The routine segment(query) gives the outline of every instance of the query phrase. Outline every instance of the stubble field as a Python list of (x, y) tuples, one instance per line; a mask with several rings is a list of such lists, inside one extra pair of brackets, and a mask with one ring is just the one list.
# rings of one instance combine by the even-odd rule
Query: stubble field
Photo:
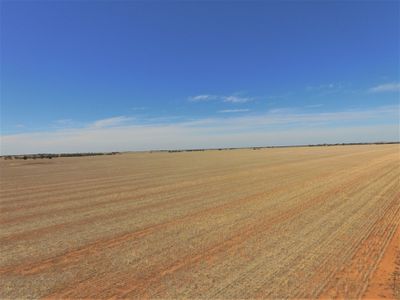
[(0, 218), (0, 298), (276, 298), (400, 298), (400, 150), (399, 145), (350, 146), (166, 153), (135, 153), (112, 156), (61, 158), (49, 160), (1, 161)]

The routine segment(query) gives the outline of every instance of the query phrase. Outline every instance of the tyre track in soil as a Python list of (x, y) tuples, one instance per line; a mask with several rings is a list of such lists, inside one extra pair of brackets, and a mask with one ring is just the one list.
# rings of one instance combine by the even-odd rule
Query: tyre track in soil
[[(107, 184), (124, 181), (122, 183), (130, 183), (132, 179), (138, 178), (142, 179), (144, 175), (148, 175), (146, 179), (155, 177), (151, 169), (145, 173), (132, 175), (116, 175), (99, 178), (83, 179), (78, 181), (61, 182), (44, 184), (38, 186), (23, 188), (19, 187), (17, 190), (19, 195), (16, 195), (16, 188), (14, 187), (8, 189), (4, 187), (4, 183), (2, 181), (2, 186), (0, 190), (0, 195), (3, 200), (8, 196), (13, 197), (7, 202), (14, 203), (15, 201), (15, 196), (23, 198), (32, 194), (33, 193), (42, 192), (46, 194), (57, 195), (61, 188), (68, 189), (73, 188), (80, 192), (87, 190), (91, 190), (97, 187), (98, 183), (102, 185)], [(233, 171), (237, 171), (244, 168), (249, 168), (255, 166), (259, 166), (260, 162), (254, 163), (252, 162), (240, 167), (228, 165), (229, 168), (219, 169), (214, 171), (206, 170), (198, 174), (193, 174), (193, 168), (191, 167), (185, 168), (186, 173), (182, 172), (182, 170), (174, 176), (183, 178), (189, 175), (197, 175), (201, 176), (213, 174), (224, 173)], [(357, 154), (352, 153), (350, 154), (346, 153), (338, 155), (334, 153), (326, 154), (322, 157), (308, 159), (310, 161), (324, 159), (339, 158), (357, 155), (363, 155), (378, 151), (375, 149), (373, 150), (365, 150), (357, 152)], [(276, 163), (279, 164), (283, 164), (296, 162), (296, 159), (285, 159)], [(171, 175), (162, 173), (157, 175), (161, 178)], [(265, 152), (265, 158), (268, 158), (273, 153)], [(83, 186), (82, 190), (77, 189), (75, 188)], [(88, 188), (88, 184), (92, 184), (94, 185)], [(0, 205), (6, 202), (5, 201), (1, 201)], [(60, 175), (64, 175), (64, 172), (60, 172)], [(47, 173), (39, 175), (47, 176)], [(388, 150), (380, 150), (385, 152)], [(155, 166), (154, 169), (158, 169)]]
[[(204, 218), (210, 217), (212, 221), (211, 215), (223, 213), (226, 209), (232, 213), (238, 208), (244, 205), (251, 205), (248, 207), (253, 207), (266, 196), (270, 196), (270, 191), (264, 191), (259, 193), (254, 193), (246, 197), (241, 197), (235, 200), (236, 205), (230, 205), (230, 202), (215, 206), (187, 215), (181, 216), (178, 220), (174, 217), (174, 219), (144, 227), (136, 232), (126, 232), (122, 234), (117, 234), (116, 239), (107, 237), (96, 240), (94, 243), (85, 244), (84, 246), (69, 250), (59, 255), (54, 256), (49, 259), (51, 259), (64, 257), (65, 260), (59, 259), (51, 261), (47, 259), (41, 259), (31, 263), (27, 269), (22, 267), (24, 264), (27, 268), (27, 263), (22, 263), (14, 264), (20, 270), (15, 273), (11, 272), (1, 274), (1, 270), (5, 271), (9, 267), (14, 267), (10, 265), (5, 267), (5, 269), (0, 269), (0, 275), (5, 275), (9, 276), (7, 280), (14, 280), (11, 278), (15, 277), (22, 281), (18, 283), (11, 281), (7, 284), (7, 289), (18, 286), (23, 287), (24, 290), (29, 292), (29, 286), (34, 286), (31, 284), (44, 283), (45, 276), (51, 276), (52, 272), (69, 272), (73, 270), (72, 272), (78, 271), (82, 275), (86, 274), (79, 271), (81, 261), (85, 259), (84, 254), (87, 258), (95, 255), (89, 262), (90, 269), (96, 267), (96, 260), (104, 257), (106, 249), (110, 254), (114, 253), (119, 254), (124, 247), (128, 247), (130, 242), (138, 243), (142, 240), (147, 241), (144, 237), (154, 233), (158, 233), (167, 229), (174, 230), (176, 224), (178, 229), (183, 224), (187, 224), (191, 223), (195, 224), (200, 221), (194, 221)], [(163, 263), (159, 265), (155, 264), (148, 269), (146, 269), (146, 274), (148, 272), (152, 273), (162, 270), (161, 277), (147, 281), (148, 277), (140, 278), (135, 279), (123, 272), (114, 272), (109, 274), (105, 273), (106, 269), (102, 270), (108, 264), (100, 264), (100, 269), (99, 277), (86, 280), (79, 279), (79, 275), (76, 279), (71, 278), (64, 282), (64, 287), (66, 283), (68, 286), (65, 290), (61, 284), (56, 284), (61, 288), (57, 288), (51, 295), (63, 294), (70, 295), (74, 295), (73, 284), (78, 283), (78, 291), (84, 292), (85, 288), (94, 289), (94, 284), (100, 284), (101, 292), (100, 290), (87, 294), (91, 297), (94, 295), (100, 295), (100, 297), (108, 297), (108, 295), (113, 295), (117, 297), (121, 295), (131, 295), (132, 293), (135, 295), (142, 295), (146, 296), (149, 287), (154, 288), (154, 285), (160, 283), (171, 276), (171, 279), (176, 278), (178, 272), (187, 268), (190, 268), (202, 261), (214, 261), (223, 254), (228, 254), (238, 248), (249, 239), (245, 237), (241, 238), (237, 235), (244, 234), (249, 234), (251, 238), (261, 234), (263, 234), (262, 228), (258, 231), (257, 226), (264, 226), (268, 232), (273, 226), (281, 224), (278, 220), (275, 224), (269, 224), (261, 218), (257, 218), (255, 224), (247, 224), (238, 230), (236, 230), (229, 232), (230, 238), (225, 241), (215, 243), (206, 248), (210, 252), (200, 253), (199, 251), (195, 251), (183, 256), (183, 265), (181, 260), (170, 260), (168, 264)], [(351, 174), (341, 174), (343, 175), (355, 178), (354, 175), (362, 177), (359, 183), (364, 183), (363, 169), (357, 168), (358, 172), (354, 172)], [(116, 290), (108, 281), (122, 280), (121, 284), (119, 284), (120, 290)], [(308, 209), (306, 206), (304, 213), (324, 203), (324, 199), (318, 204), (314, 204), (315, 206), (308, 202), (307, 198), (306, 204), (311, 205)], [(346, 155), (349, 159), (353, 156), (355, 161), (361, 161), (363, 160), (357, 152), (350, 155)], [(261, 171), (259, 175), (264, 176), (267, 171), (271, 173), (271, 168), (266, 165), (261, 168), (265, 171)], [(373, 241), (374, 251), (378, 251), (377, 249), (383, 245), (380, 241)], [(300, 167), (308, 169), (307, 166), (310, 162), (303, 159), (302, 163), (296, 164)], [(75, 261), (72, 259), (68, 262), (71, 257), (65, 256), (66, 254), (76, 252), (78, 256)], [(386, 155), (387, 161), (392, 160), (392, 163), (397, 160), (398, 156), (391, 155), (393, 156)], [(327, 186), (330, 187), (341, 185), (331, 180), (332, 181), (326, 182)], [(376, 154), (375, 158), (380, 155), (378, 153), (386, 154), (387, 150), (378, 152), (377, 150), (367, 152)], [(299, 195), (301, 201), (298, 202), (300, 207), (304, 207), (304, 197)], [(288, 219), (282, 222), (288, 222), (294, 218), (296, 218), (296, 215), (290, 216), (285, 215)], [(339, 168), (335, 168), (338, 170), (344, 169), (343, 165), (344, 161), (342, 156)], [(254, 172), (244, 172), (241, 176), (249, 176), (254, 175)], [(308, 183), (304, 182), (304, 185), (298, 184), (297, 190), (298, 189), (302, 190)], [(339, 154), (335, 157), (329, 157), (331, 162), (334, 162), (334, 159), (339, 159)], [(43, 268), (39, 264), (44, 262), (51, 264)], [(315, 159), (323, 162), (328, 161), (328, 158), (323, 158)], [(374, 232), (380, 232), (379, 230), (386, 233), (387, 231), (383, 229), (376, 229)], [(244, 188), (252, 187), (247, 183), (241, 186)], [(215, 199), (211, 204), (217, 203), (221, 201), (221, 199)], [(220, 168), (222, 174), (227, 172), (224, 165), (224, 169)], [(57, 233), (60, 228), (54, 230), (47, 233)], [(73, 176), (73, 173), (79, 170), (75, 167), (76, 171), (68, 173), (69, 176)], [(118, 220), (118, 218), (113, 216), (108, 219), (110, 220)], [(349, 164), (353, 167), (358, 163), (353, 163), (349, 160)], [(180, 180), (182, 176), (177, 175), (174, 180)], [(35, 238), (40, 238), (41, 233), (38, 231)], [(286, 165), (287, 171), (285, 172), (290, 172), (290, 165)], [(33, 269), (28, 269), (33, 266), (39, 267), (37, 270)], [(125, 236), (127, 240), (118, 240), (119, 237), (123, 238)], [(377, 162), (375, 165), (379, 164), (378, 160), (372, 158), (373, 161)], [(332, 165), (327, 165), (333, 170), (335, 169)], [(14, 295), (18, 295), (18, 291), (13, 291)], [(365, 159), (369, 164), (371, 160), (371, 156), (370, 159)], [(120, 186), (124, 187), (124, 183), (119, 182)], [(372, 165), (369, 165), (364, 171), (372, 167)], [(197, 258), (199, 254), (203, 254), (203, 257)], [(182, 203), (186, 207), (189, 202)], [(94, 248), (90, 248), (93, 244), (97, 244)], [(321, 191), (318, 189), (318, 195), (321, 195)], [(39, 204), (37, 203), (28, 203), (25, 205), (35, 204)], [(388, 201), (387, 197), (381, 201)], [(79, 250), (84, 250), (88, 252), (79, 252)], [(78, 220), (78, 222), (85, 221), (82, 219)], [(292, 185), (290, 189), (296, 189)], [(147, 208), (143, 208), (143, 212), (145, 212)], [(207, 180), (206, 186), (210, 185)], [(113, 275), (118, 277), (114, 280)], [(321, 164), (322, 167), (326, 167), (326, 165)], [(166, 186), (169, 184), (164, 184), (160, 186)], [(282, 205), (281, 209), (287, 207)], [(245, 223), (248, 223), (248, 218), (246, 219)], [(59, 173), (64, 175), (66, 173), (60, 172)], [(157, 206), (163, 203), (160, 201)], [(176, 205), (171, 202), (171, 206)], [(136, 238), (134, 234), (139, 234)], [(194, 250), (201, 250), (197, 248), (194, 248)], [(252, 154), (249, 152), (244, 155)], [(201, 234), (204, 235), (204, 229)], [(98, 244), (97, 243), (102, 241), (103, 243)], [(301, 176), (301, 172), (297, 172)], [(127, 190), (131, 190), (130, 186)], [(242, 220), (238, 222), (242, 224)], [(155, 226), (153, 231), (151, 228)], [(255, 166), (259, 165), (259, 161), (256, 165)], [(179, 187), (179, 184), (174, 186)], [(141, 230), (143, 235), (140, 235)], [(381, 162), (386, 160), (379, 160)], [(56, 199), (58, 200), (62, 201), (62, 199)], [(54, 224), (57, 226), (61, 224)], [(117, 292), (113, 294), (114, 290)], [(372, 172), (371, 177), (374, 175)], [(151, 209), (152, 205), (148, 208)], [(175, 194), (179, 196), (179, 193)], [(101, 213), (99, 216), (103, 216)], [(386, 215), (389, 219), (389, 215)], [(272, 221), (276, 220), (272, 218)], [(178, 221), (175, 224), (174, 221)], [(38, 228), (39, 230), (44, 228)], [(23, 238), (21, 235), (21, 241)], [(11, 242), (11, 239), (7, 240)], [(126, 268), (127, 271), (130, 268)], [(139, 275), (134, 273), (133, 275)], [(73, 222), (69, 223), (72, 225)], [(224, 207), (227, 203), (228, 205)], [(168, 205), (164, 207), (165, 209)], [(301, 214), (297, 216), (298, 218)], [(145, 231), (151, 229), (147, 232)], [(106, 248), (101, 248), (103, 246)], [(51, 285), (49, 287), (51, 290)], [(130, 234), (133, 234), (131, 237)], [(17, 180), (16, 176), (15, 180)], [(33, 200), (31, 199), (27, 201)], [(288, 210), (289, 214), (290, 210)], [(207, 236), (206, 232), (205, 236)]]
[[(298, 260), (295, 258), (291, 262), (283, 261), (284, 265), (281, 265), (280, 269), (283, 273), (278, 276), (278, 274), (274, 275), (274, 278), (281, 278), (282, 274), (286, 274), (286, 278), (293, 278), (299, 272), (305, 272), (300, 270), (296, 269), (295, 265)], [(277, 293), (279, 294), (270, 294), (265, 291), (262, 286), (258, 289), (261, 290), (250, 297), (259, 299), (267, 297), (278, 298), (284, 298), (289, 297), (287, 294)], [(307, 298), (314, 298), (317, 296), (312, 295), (305, 291), (308, 287), (301, 285), (301, 291), (296, 292), (296, 288), (293, 286), (293, 294), (291, 294), (290, 298), (300, 299)], [(316, 282), (321, 282), (323, 285), (323, 281), (319, 275), (321, 270), (320, 271), (312, 272), (318, 275), (310, 278), (310, 271), (308, 271), (301, 276), (303, 279), (307, 278), (306, 282), (310, 282), (314, 287), (316, 284)], [(328, 244), (329, 240), (333, 240), (337, 238), (336, 235), (341, 233), (339, 232), (330, 233), (323, 241), (323, 242)], [(309, 255), (312, 255), (316, 248), (310, 247), (310, 249), (306, 251), (306, 254), (302, 253), (297, 256), (301, 257)], [(324, 259), (324, 263), (321, 263), (321, 268), (326, 268), (328, 261), (333, 257), (329, 255)], [(364, 185), (351, 192), (354, 194), (364, 193)], [(262, 284), (266, 287), (270, 286), (272, 282), (265, 282)], [(256, 276), (254, 272), (252, 272), (252, 276), (259, 278), (263, 276)], [(390, 188), (393, 184), (389, 182), (386, 186)], [(385, 178), (381, 178), (378, 180), (386, 180), (386, 172), (385, 174)], [(347, 205), (349, 204), (343, 203), (340, 205)], [(363, 205), (361, 202), (357, 205)], [(278, 288), (285, 289), (282, 286)], [(291, 270), (288, 272), (284, 271), (286, 270)], [(231, 285), (235, 285), (234, 281)], [(258, 269), (256, 265), (255, 270)], [(377, 182), (375, 179), (374, 184)], [(333, 253), (336, 255), (338, 253)]]
[[(272, 171), (282, 169), (282, 166), (271, 168), (261, 168), (250, 170), (252, 171), (246, 170), (229, 175), (206, 176), (206, 178), (181, 181), (177, 187), (173, 187), (169, 184), (154, 187), (154, 184), (149, 184), (145, 187), (135, 188), (136, 189), (129, 188), (117, 191), (120, 193), (130, 193), (138, 191), (141, 191), (141, 194), (135, 197), (142, 197), (161, 194), (174, 191), (179, 191), (183, 188), (205, 185), (209, 182), (215, 183), (219, 181), (223, 181), (229, 179), (235, 179), (240, 180), (251, 172), (253, 174), (257, 172), (264, 172), (265, 170)], [(77, 196), (72, 198), (68, 196), (68, 199), (56, 199), (58, 200), (45, 203), (48, 204), (64, 203), (82, 200), (82, 195), (79, 191)], [(85, 204), (86, 205), (68, 207), (63, 209), (75, 209), (91, 207), (95, 205), (109, 204), (110, 200), (106, 200), (98, 202)], [(49, 213), (64, 212), (61, 208), (56, 208), (25, 216), (29, 218), (37, 216), (41, 216)], [(24, 208), (40, 207), (44, 203), (35, 203), (31, 205), (22, 206), (15, 209), (11, 208), (1, 209), (2, 213), (10, 211), (17, 211)], [(15, 216), (5, 219), (0, 220), (0, 224), (21, 221), (24, 215), (20, 216)], [(94, 195), (96, 198), (115, 195), (115, 186), (105, 187), (108, 190), (113, 190), (113, 193), (99, 194)], [(113, 200), (113, 203), (120, 201), (123, 202), (124, 199)], [(144, 181), (147, 182), (148, 178)]]
[[(39, 207), (44, 204), (63, 203), (73, 201), (77, 201), (82, 199), (82, 192), (104, 191), (107, 193), (96, 194), (96, 197), (100, 197), (115, 194), (115, 188), (119, 188), (123, 187), (128, 183), (132, 183), (130, 179), (124, 180), (122, 181), (120, 179), (113, 181), (115, 185), (105, 185), (89, 187), (86, 186), (82, 189), (78, 189), (76, 184), (66, 196), (65, 191), (57, 189), (54, 191), (45, 191), (43, 195), (39, 193), (27, 192), (27, 194), (22, 194), (18, 193), (18, 197), (22, 199), (15, 198), (15, 194), (12, 200), (0, 202), (0, 206), (7, 204), (15, 205), (15, 202), (24, 201), (26, 202), (26, 196), (30, 196), (34, 195), (40, 199), (34, 200), (28, 200), (35, 202), (20, 207), (23, 208)], [(205, 171), (196, 175), (197, 179), (180, 182), (180, 184), (188, 184), (190, 187), (192, 183), (197, 184), (198, 181), (204, 182), (215, 180), (222, 176), (227, 172), (230, 172), (237, 168), (231, 168), (215, 171), (215, 173), (220, 175), (210, 175), (210, 171)], [(344, 154), (340, 156), (325, 158), (316, 158), (305, 161), (289, 163), (291, 167), (300, 166), (306, 164), (322, 161), (337, 160), (335, 159), (354, 156), (354, 154)], [(278, 163), (277, 165), (268, 165), (251, 169), (250, 172), (258, 172), (280, 170), (282, 166)], [(62, 197), (49, 202), (48, 200), (41, 200), (44, 202), (35, 203), (45, 196), (49, 196), (50, 195), (55, 198), (58, 196)], [(232, 176), (236, 176), (240, 178), (240, 175), (245, 175), (249, 172), (248, 168), (244, 170), (235, 172)], [(11, 206), (13, 207), (4, 207), (0, 209), (0, 212), (5, 212), (19, 209), (19, 207)], [(146, 186), (152, 189), (167, 187), (171, 185), (170, 183), (154, 187), (154, 184), (150, 184)], [(132, 189), (129, 187), (125, 189), (119, 189), (123, 192), (133, 192), (141, 190), (143, 187)], [(148, 177), (139, 182), (149, 182)], [(187, 177), (185, 175), (178, 175), (175, 177)], [(366, 151), (361, 154), (367, 154), (372, 151)], [(204, 178), (199, 181), (198, 177)], [(188, 172), (193, 177), (193, 173)], [(71, 197), (71, 195), (76, 195), (75, 197)], [(135, 184), (139, 184), (136, 181)]]
[[(69, 251), (64, 254), (38, 262), (26, 265), (24, 264), (17, 266), (0, 267), (0, 275), (8, 273), (9, 274), (19, 274), (28, 275), (35, 274), (47, 269), (51, 269), (57, 266), (63, 266), (68, 265), (70, 261), (75, 263), (87, 255), (105, 248), (115, 247), (129, 240), (140, 238), (144, 236), (166, 227), (172, 226), (176, 224), (182, 223), (193, 218), (198, 218), (211, 213), (216, 213), (224, 210), (229, 207), (236, 207), (244, 203), (251, 201), (255, 197), (260, 197), (269, 193), (262, 192), (255, 195), (227, 203), (222, 204), (216, 207), (208, 208), (204, 210), (162, 223), (149, 226), (144, 229), (133, 232), (123, 234), (117, 237), (110, 239), (108, 238), (97, 241), (87, 246), (75, 250)], [(384, 160), (388, 158), (381, 158), (368, 164), (372, 165), (379, 164), (381, 160)], [(355, 170), (362, 172), (360, 170), (369, 168), (364, 166)]]
[[(75, 213), (82, 211), (88, 208), (93, 208), (98, 207), (103, 205), (107, 205), (126, 202), (133, 199), (129, 196), (126, 196), (119, 199), (113, 199), (112, 202), (109, 199), (93, 203), (89, 203), (81, 205), (63, 208), (56, 208), (35, 213), (27, 215), (23, 215), (0, 219), (0, 224), (13, 224), (21, 222), (25, 222), (29, 220), (44, 216), (48, 214), (63, 214), (69, 211), (73, 211)], [(202, 183), (209, 181), (209, 180), (193, 180), (188, 182), (182, 183), (183, 186), (180, 185), (176, 187), (168, 189), (169, 185), (166, 190), (161, 189), (161, 191), (148, 191), (144, 192), (140, 195), (136, 196), (138, 198), (142, 197), (155, 196), (168, 192), (181, 190), (184, 187), (189, 187), (199, 185)], [(249, 175), (247, 170), (237, 174), (232, 175), (228, 178), (237, 178), (239, 179), (245, 175)], [(220, 176), (216, 176), (210, 180), (215, 183), (218, 179), (222, 181), (228, 179), (222, 175)], [(274, 168), (268, 168), (269, 172), (274, 171)], [(254, 170), (250, 173), (254, 174)], [(305, 163), (301, 162), (300, 165)], [(317, 161), (320, 159), (316, 159)], [(279, 165), (277, 168), (279, 169)], [(260, 170), (264, 170), (263, 168)]]
[(362, 298), (369, 299), (383, 298), (396, 299), (400, 299), (400, 224), (398, 223), (394, 233), (383, 254), (382, 259), (378, 263), (376, 269), (373, 273), (369, 281), (369, 284)]
[[(9, 195), (13, 199), (0, 202), (0, 205), (7, 203), (13, 204), (17, 201), (25, 201), (26, 196), (30, 196), (34, 192), (42, 196), (47, 196), (49, 193), (53, 196), (58, 195), (63, 195), (62, 191), (66, 188), (74, 187), (73, 194), (79, 194), (85, 191), (91, 191), (96, 188), (101, 189), (109, 189), (109, 186), (116, 188), (126, 185), (126, 183), (132, 183), (132, 179), (140, 178), (140, 182), (133, 182), (136, 184), (142, 182), (148, 182), (149, 178), (154, 179), (162, 179), (168, 178), (170, 180), (172, 179), (185, 178), (191, 175), (192, 177), (215, 176), (232, 172), (241, 172), (241, 170), (250, 168), (255, 171), (254, 166), (259, 166), (255, 169), (261, 169), (268, 167), (279, 165), (283, 163), (291, 163), (285, 160), (286, 161), (278, 161), (272, 165), (268, 164), (262, 167), (259, 167), (260, 163), (251, 163), (240, 167), (229, 165), (222, 169), (210, 170), (197, 169), (195, 174), (193, 171), (193, 167), (188, 167), (173, 175), (166, 173), (159, 174), (154, 178), (154, 174), (151, 172), (147, 172), (142, 174), (114, 176), (110, 178), (98, 179), (91, 179), (93, 186), (88, 187), (86, 181), (82, 182), (77, 182), (71, 181), (65, 188), (60, 190), (60, 185), (66, 185), (63, 183), (57, 183), (57, 186), (53, 188), (47, 187), (37, 191), (35, 187), (31, 187), (24, 189), (18, 188), (18, 195), (15, 195), (15, 188), (10, 191)], [(2, 195), (3, 199), (8, 195)], [(148, 177), (143, 178), (144, 175), (148, 175)]]
[[(220, 290), (221, 294), (217, 294), (213, 293), (207, 297), (218, 298), (224, 295), (229, 297), (234, 297), (228, 292), (232, 292), (233, 286), (239, 286), (239, 284), (245, 282), (246, 278), (248, 279), (252, 277), (259, 278), (263, 278), (266, 274), (258, 275), (256, 273), (261, 267), (257, 265), (252, 270), (248, 271), (249, 278), (245, 274), (243, 275), (235, 281), (230, 282), (226, 287)], [(295, 269), (297, 258), (303, 257), (303, 254), (298, 254), (296, 258), (292, 258), (292, 262), (282, 261), (281, 272), (287, 272), (284, 270), (289, 270), (291, 272), (285, 273), (287, 277), (292, 278), (295, 274), (299, 270)], [(270, 294), (263, 292), (261, 293), (256, 293), (253, 295), (249, 294), (250, 296), (252, 298), (266, 298), (264, 297), (273, 298), (286, 298), (288, 295), (280, 293), (276, 294)], [(356, 188), (356, 190), (352, 190), (352, 193), (356, 193), (363, 192), (363, 186)], [(278, 273), (272, 278), (281, 278)], [(304, 296), (297, 295), (295, 298), (304, 298)], [(308, 249), (313, 249), (313, 247), (309, 247)], [(290, 252), (289, 249), (286, 249), (287, 252)], [(245, 298), (247, 298), (248, 294), (246, 294)]]
[[(325, 260), (317, 270), (314, 275), (309, 278), (308, 281), (314, 283), (312, 288), (308, 286), (304, 287), (293, 296), (296, 298), (326, 298), (326, 296), (320, 296), (326, 294), (325, 290), (328, 289), (327, 286), (332, 283), (332, 279), (335, 278), (345, 262), (350, 260), (354, 253), (358, 248), (354, 249), (349, 245), (346, 251), (343, 251), (340, 257), (340, 263), (338, 260), (337, 253), (333, 251)], [(393, 215), (393, 208), (396, 212), (397, 206), (396, 196), (386, 207), (380, 215), (372, 224), (368, 225), (368, 229), (365, 230), (366, 234), (359, 232), (356, 236), (364, 235), (362, 238), (356, 238), (355, 244), (359, 244), (363, 242), (369, 234), (368, 232), (384, 220), (390, 219), (392, 213)], [(390, 182), (387, 184), (388, 190), (384, 191), (390, 193), (396, 190), (396, 184)], [(346, 241), (351, 242), (350, 237), (347, 236)], [(322, 283), (317, 286), (316, 282)], [(344, 239), (342, 232), (342, 237), (339, 239)], [(329, 268), (329, 273), (326, 272)], [(346, 236), (349, 234), (345, 233)]]
[[(346, 298), (361, 298), (370, 283), (370, 279), (392, 239), (400, 222), (400, 205), (398, 199), (400, 199), (400, 193), (397, 193), (391, 206), (387, 209), (382, 217), (376, 221), (369, 232), (362, 240), (352, 256), (349, 263), (345, 264), (341, 269), (331, 274), (329, 283), (320, 293), (319, 298), (322, 299), (333, 297)], [(361, 286), (355, 290), (355, 287), (349, 284), (360, 283)], [(366, 262), (360, 260), (369, 260), (367, 265), (369, 269), (365, 270)]]
[[(10, 234), (4, 237), (0, 238), (0, 244), (10, 242), (17, 241), (23, 239), (32, 239), (36, 238), (42, 234), (47, 234), (55, 232), (59, 229), (62, 229), (66, 227), (72, 228), (87, 224), (93, 223), (100, 220), (104, 221), (116, 218), (120, 219), (125, 216), (148, 209), (159, 207), (162, 208), (177, 204), (181, 205), (195, 202), (200, 198), (194, 198), (192, 193), (191, 195), (192, 199), (188, 199), (186, 195), (176, 198), (175, 196), (167, 198), (174, 198), (169, 200), (164, 199), (159, 202), (154, 203), (151, 198), (148, 200), (153, 202), (152, 203), (128, 209), (123, 209), (109, 213), (102, 214), (80, 220), (76, 220), (34, 229), (33, 230)], [(332, 175), (331, 171), (320, 174), (317, 180), (319, 181)], [(215, 191), (208, 189), (205, 195), (203, 191), (199, 195), (203, 198)], [(252, 185), (256, 185), (264, 181), (266, 179), (262, 178), (256, 181), (250, 180)], [(144, 196), (152, 196), (162, 194), (161, 193), (149, 194), (149, 193), (141, 195)], [(112, 204), (118, 203), (120, 200), (125, 201), (125, 198), (113, 201)], [(283, 188), (279, 190), (282, 191), (286, 187), (283, 182)], [(218, 189), (223, 188), (219, 183)], [(294, 173), (291, 177), (298, 177)], [(96, 207), (98, 205), (90, 206), (90, 208)], [(227, 181), (227, 179), (225, 178), (220, 181)], [(239, 185), (236, 188), (241, 189)], [(232, 182), (228, 181), (228, 185)], [(181, 189), (173, 189), (177, 191)], [(212, 185), (215, 186), (215, 181)], [(269, 192), (267, 189), (265, 192)], [(242, 180), (241, 184), (243, 184)]]
[[(160, 282), (162, 278), (175, 272), (182, 269), (205, 260), (211, 261), (213, 256), (219, 255), (222, 253), (226, 253), (233, 248), (237, 248), (241, 244), (247, 240), (252, 236), (259, 234), (261, 232), (265, 233), (267, 231), (274, 225), (288, 221), (293, 217), (301, 215), (306, 210), (324, 201), (326, 196), (332, 193), (336, 193), (343, 190), (343, 186), (329, 190), (322, 195), (313, 199), (314, 200), (318, 199), (314, 205), (310, 201), (295, 208), (289, 210), (283, 213), (283, 220), (278, 217), (270, 224), (266, 223), (257, 224), (236, 234), (231, 238), (210, 248), (204, 252), (194, 256), (190, 255), (164, 269), (158, 270), (144, 280), (142, 279), (139, 283), (135, 282), (132, 287), (121, 289), (114, 295), (113, 299), (128, 297), (146, 297), (146, 292), (150, 285)], [(346, 184), (346, 186), (352, 186), (358, 182), (362, 182), (362, 180), (351, 177), (353, 180)], [(123, 282), (130, 280), (126, 278)]]
[[(298, 216), (308, 209), (324, 201), (326, 196), (339, 192), (344, 189), (343, 184), (326, 191), (306, 202), (298, 205), (288, 210), (277, 216), (259, 223), (248, 226), (235, 234), (230, 238), (209, 248), (205, 251), (196, 255), (189, 255), (173, 263), (165, 268), (158, 269), (145, 278), (127, 284), (127, 287), (123, 288), (120, 287), (118, 291), (114, 296), (117, 298), (129, 297), (129, 293), (135, 293), (135, 297), (144, 297), (147, 289), (150, 285), (160, 281), (162, 278), (190, 265), (206, 260), (212, 260), (212, 257), (223, 253), (227, 253), (229, 249), (237, 247), (251, 237), (261, 232), (265, 232), (275, 225), (289, 220), (293, 217)], [(72, 289), (64, 292), (52, 294), (46, 297), (50, 298), (54, 297), (58, 298), (71, 297), (70, 293), (79, 292), (77, 289), (85, 290), (86, 286), (104, 286), (105, 280), (95, 278), (95, 282), (88, 281), (80, 284)], [(352, 180), (346, 183), (345, 186), (350, 187), (358, 182), (362, 182), (365, 178), (370, 177), (370, 173), (366, 174), (362, 174), (357, 177), (352, 177)], [(123, 278), (122, 282), (129, 282), (129, 278)], [(94, 297), (101, 296), (101, 292)]]
[[(205, 192), (202, 190), (196, 193), (196, 197), (192, 192), (189, 197), (185, 195), (178, 197), (174, 195), (169, 196), (167, 199), (163, 199), (158, 202), (154, 202), (151, 198), (147, 201), (151, 203), (131, 208), (123, 208), (119, 210), (96, 215), (92, 217), (71, 221), (39, 228), (37, 229), (10, 234), (1, 238), (0, 239), (0, 244), (25, 239), (32, 239), (36, 238), (42, 234), (48, 234), (57, 232), (57, 229), (67, 228), (71, 229), (82, 225), (94, 223), (97, 221), (105, 221), (114, 219), (123, 220), (123, 217), (128, 216), (132, 217), (131, 214), (154, 208), (164, 209), (167, 207), (171, 207), (175, 204), (184, 205), (195, 203), (203, 198), (215, 194), (215, 189), (209, 189)], [(213, 197), (215, 198), (213, 202), (218, 202), (221, 200), (217, 197)], [(252, 185), (257, 185), (261, 180), (252, 183)], [(223, 185), (217, 187), (218, 191)], [(239, 185), (236, 190), (240, 190)], [(282, 186), (279, 190), (283, 190)], [(229, 182), (225, 185), (229, 185)], [(115, 205), (115, 202), (111, 203)], [(179, 195), (183, 193), (178, 193)]]

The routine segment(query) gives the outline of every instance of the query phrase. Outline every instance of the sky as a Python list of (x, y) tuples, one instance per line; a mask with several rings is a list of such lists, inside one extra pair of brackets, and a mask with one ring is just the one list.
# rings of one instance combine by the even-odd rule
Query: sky
[(391, 141), (399, 141), (400, 59), (400, 1), (91, 1), (16, 1), (4, 0), (0, 2), (1, 62), (1, 154), (119, 151), (161, 149), (240, 147), (326, 143)]

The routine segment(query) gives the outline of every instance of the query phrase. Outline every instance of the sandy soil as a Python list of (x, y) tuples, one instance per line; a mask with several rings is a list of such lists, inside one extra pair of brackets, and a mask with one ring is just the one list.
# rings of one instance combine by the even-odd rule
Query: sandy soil
[(339, 298), (400, 299), (400, 145), (351, 146), (167, 153), (137, 153), (97, 157), (60, 158), (49, 160), (1, 161), (0, 202), (0, 298), (231, 298)]

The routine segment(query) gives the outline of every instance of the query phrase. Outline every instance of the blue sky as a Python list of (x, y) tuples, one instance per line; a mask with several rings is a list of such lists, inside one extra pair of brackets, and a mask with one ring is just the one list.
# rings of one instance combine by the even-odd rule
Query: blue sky
[(98, 151), (274, 145), (386, 140), (399, 140), (400, 46), (400, 3), (396, 1), (319, 1), (246, 1), (115, 1), (1, 1), (1, 153)]

